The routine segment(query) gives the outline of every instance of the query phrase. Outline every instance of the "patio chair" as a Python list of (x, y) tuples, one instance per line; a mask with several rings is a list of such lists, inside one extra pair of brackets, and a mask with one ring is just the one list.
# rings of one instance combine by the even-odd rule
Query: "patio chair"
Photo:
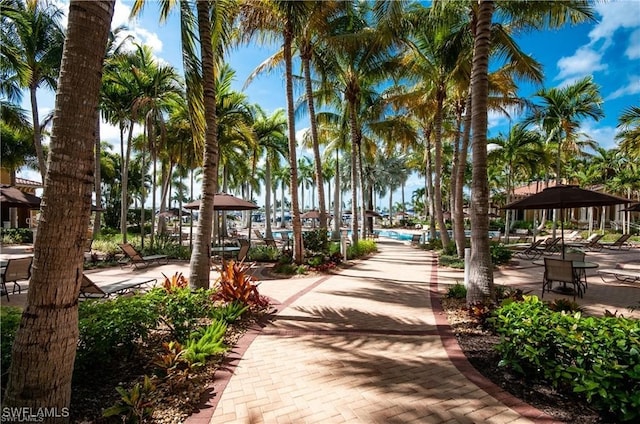
[(631, 234), (623, 234), (616, 240), (612, 242), (602, 242), (600, 243), (603, 247), (611, 250), (615, 249), (622, 250), (629, 250), (632, 245), (627, 242), (631, 236)]
[(4, 294), (9, 302), (9, 292), (6, 284), (13, 281), (13, 289), (11, 293), (14, 294), (17, 288), (19, 294), (21, 292), (21, 288), (17, 281), (29, 280), (31, 276), (31, 268), (33, 257), (26, 257), (22, 258), (13, 258), (8, 260), (6, 265), (3, 269), (1, 280), (2, 286), (0, 296)]
[(573, 241), (577, 241), (581, 239), (581, 232), (578, 230), (576, 230), (572, 232), (564, 237), (564, 240), (572, 242)]
[[(584, 262), (586, 254), (583, 252), (575, 251), (565, 252), (564, 259), (566, 260), (573, 261)], [(586, 269), (582, 268), (576, 268), (575, 271), (577, 276), (583, 285), (586, 291), (587, 286)]]
[(607, 282), (604, 277), (607, 276), (612, 276), (617, 280), (622, 282), (639, 283), (640, 281), (640, 270), (623, 269), (615, 268), (613, 269), (599, 269), (597, 272), (605, 283)]
[(421, 242), (422, 235), (420, 234), (412, 234), (411, 242), (411, 245), (419, 245)]
[(539, 248), (543, 254), (553, 254), (561, 252), (561, 247), (559, 244), (563, 237), (552, 237), (546, 239), (543, 244)]
[(534, 260), (542, 255), (542, 250), (540, 247), (545, 240), (543, 239), (538, 239), (529, 245), (522, 248), (514, 253), (514, 256), (524, 259), (530, 260)]
[(563, 283), (565, 287), (570, 283), (573, 287), (573, 299), (575, 302), (576, 296), (583, 297), (583, 285), (578, 275), (575, 271), (572, 261), (552, 258), (545, 258), (544, 260), (545, 268), (543, 279), (542, 296), (543, 299), (545, 291), (550, 292), (553, 287), (553, 282), (558, 282)]
[(153, 282), (155, 286), (156, 279), (143, 277), (137, 278), (99, 285), (97, 284), (84, 274), (83, 274), (79, 297), (86, 299), (93, 298), (107, 298), (116, 294), (116, 296), (135, 293), (140, 290), (143, 286)]
[(568, 246), (581, 248), (588, 249), (592, 251), (598, 251), (602, 250), (603, 246), (600, 241), (604, 236), (600, 234), (594, 233), (587, 238), (584, 242), (574, 243), (567, 244)]
[(135, 250), (135, 249), (130, 243), (124, 243), (119, 245), (119, 246), (126, 256), (124, 260), (118, 262), (122, 266), (128, 264), (133, 265), (136, 269), (140, 266), (144, 265), (146, 267), (153, 263), (159, 263), (161, 262), (168, 263), (168, 255), (155, 255), (143, 256)]
[(248, 252), (250, 248), (250, 244), (249, 240), (241, 238), (238, 241), (240, 245), (240, 249), (237, 254), (237, 260), (240, 262), (244, 260), (247, 256)]

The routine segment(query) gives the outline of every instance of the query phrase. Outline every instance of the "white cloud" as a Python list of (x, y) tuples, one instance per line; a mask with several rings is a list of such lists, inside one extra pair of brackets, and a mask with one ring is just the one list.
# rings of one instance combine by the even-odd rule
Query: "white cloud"
[(632, 95), (640, 93), (640, 75), (634, 75), (629, 78), (629, 80), (627, 84), (619, 88), (605, 98), (605, 100), (610, 100), (625, 96)]
[(611, 40), (613, 35), (619, 28), (640, 28), (640, 15), (638, 11), (640, 8), (635, 1), (612, 1), (614, 2), (598, 3), (594, 5), (596, 10), (601, 16), (600, 20), (588, 34), (593, 43), (604, 38), (607, 48)]
[(632, 60), (636, 59), (640, 59), (640, 29), (632, 32), (629, 38), (628, 48), (624, 51), (628, 59)]
[[(114, 152), (119, 154), (120, 150), (120, 131), (118, 127), (105, 122), (106, 121), (101, 120), (100, 132), (100, 136), (101, 140), (109, 142), (114, 148)], [(142, 128), (137, 124), (134, 128), (133, 135), (134, 137), (142, 133)], [(125, 131), (125, 138), (129, 134)]]
[(557, 65), (560, 71), (555, 79), (559, 79), (574, 80), (593, 73), (597, 71), (606, 70), (608, 65), (601, 63), (602, 53), (597, 52), (588, 46), (582, 46), (571, 56), (559, 58)]
[(616, 144), (615, 140), (616, 128), (609, 126), (596, 127), (594, 122), (585, 122), (580, 126), (580, 131), (584, 133), (591, 138), (597, 142), (599, 146), (605, 149), (609, 149), (614, 148)]

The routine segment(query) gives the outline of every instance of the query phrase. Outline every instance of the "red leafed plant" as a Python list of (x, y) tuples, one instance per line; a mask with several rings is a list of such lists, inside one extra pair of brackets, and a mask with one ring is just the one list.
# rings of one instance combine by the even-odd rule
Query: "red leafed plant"
[(217, 286), (217, 290), (213, 295), (213, 300), (221, 300), (227, 302), (239, 301), (243, 304), (247, 305), (264, 307), (268, 305), (268, 301), (263, 297), (259, 295), (256, 284), (253, 284), (254, 278), (247, 273), (250, 267), (242, 262), (238, 263), (232, 260), (230, 260), (219, 269), (220, 275), (216, 282)]
[(162, 285), (165, 290), (169, 293), (172, 293), (175, 289), (179, 289), (188, 287), (188, 279), (181, 274), (180, 272), (176, 272), (173, 276), (169, 277), (163, 274), (162, 274), (165, 278), (165, 279)]

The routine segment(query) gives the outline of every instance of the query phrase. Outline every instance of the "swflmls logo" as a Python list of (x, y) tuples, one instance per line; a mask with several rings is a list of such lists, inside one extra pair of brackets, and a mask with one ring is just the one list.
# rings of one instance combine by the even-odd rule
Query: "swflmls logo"
[(31, 422), (41, 422), (48, 418), (69, 418), (69, 408), (63, 408), (59, 409), (54, 407), (50, 408), (44, 407), (37, 408), (25, 407), (4, 407), (0, 416), (0, 420), (3, 422), (20, 422), (24, 423)]

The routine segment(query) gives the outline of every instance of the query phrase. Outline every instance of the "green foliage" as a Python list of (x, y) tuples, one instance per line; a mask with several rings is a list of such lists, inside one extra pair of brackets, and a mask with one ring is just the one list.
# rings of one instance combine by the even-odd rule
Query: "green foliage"
[(511, 259), (513, 252), (504, 245), (504, 244), (496, 242), (490, 242), (490, 251), (492, 262), (495, 265), (507, 264)]
[(22, 311), (20, 308), (7, 306), (0, 306), (0, 365), (1, 373), (0, 380), (5, 382), (11, 361), (12, 346), (21, 320)]
[(144, 296), (149, 299), (152, 306), (157, 312), (160, 321), (165, 324), (172, 334), (172, 337), (183, 342), (196, 327), (199, 321), (209, 315), (212, 305), (210, 301), (210, 297), (213, 292), (210, 290), (199, 289), (193, 292), (187, 287), (174, 287), (170, 293), (163, 288), (155, 288)]
[(446, 248), (442, 249), (442, 254), (446, 256), (457, 256), (457, 247), (455, 242), (450, 242), (447, 246)]
[(512, 302), (496, 311), (492, 322), (501, 339), (498, 350), (502, 356), (501, 364), (532, 379), (542, 379), (556, 387), (566, 388), (582, 396), (610, 420), (620, 422), (625, 421), (630, 422), (640, 420), (640, 321), (613, 317), (583, 317), (581, 313), (554, 312), (535, 296), (526, 296), (524, 302)]
[(146, 296), (133, 296), (129, 297), (119, 297), (112, 300), (89, 300), (79, 303), (79, 339), (76, 360), (76, 369), (83, 371), (95, 368), (95, 364), (106, 364), (119, 357), (130, 355), (133, 351), (137, 342), (146, 337), (151, 329), (155, 328), (159, 319), (158, 311), (151, 299)]
[(291, 263), (278, 263), (273, 269), (273, 271), (280, 274), (289, 275), (299, 275), (306, 274), (307, 270), (305, 265), (298, 265)]
[(433, 238), (435, 239), (431, 239), (425, 244), (421, 245), (422, 248), (426, 250), (441, 250), (442, 248), (442, 241), (441, 239), (437, 239)]
[(464, 259), (459, 258), (457, 255), (440, 255), (438, 261), (440, 266), (448, 267), (456, 269), (464, 269)]
[(116, 389), (122, 398), (117, 403), (104, 411), (102, 416), (108, 417), (117, 415), (121, 417), (123, 423), (142, 423), (146, 418), (150, 417), (153, 411), (153, 396), (156, 388), (151, 381), (148, 376), (145, 376), (143, 384), (136, 383), (129, 392), (119, 385)]
[(191, 367), (205, 364), (207, 359), (214, 355), (225, 352), (227, 348), (223, 343), (227, 325), (224, 321), (215, 321), (203, 330), (194, 332), (190, 337), (184, 348), (183, 358)]
[(548, 303), (549, 309), (556, 312), (582, 312), (583, 308), (577, 303), (565, 298), (558, 298)]
[(377, 245), (375, 241), (371, 240), (358, 240), (358, 242), (347, 247), (347, 258), (350, 259), (360, 258), (369, 254), (377, 251)]
[(146, 247), (143, 252), (144, 255), (149, 255), (160, 254), (168, 256), (170, 258), (186, 260), (190, 259), (190, 251), (188, 246), (184, 246), (179, 242), (167, 234), (156, 235), (153, 249)]
[(245, 305), (239, 301), (233, 301), (224, 305), (213, 308), (210, 313), (210, 318), (230, 324), (236, 321), (249, 309), (249, 305)]
[(4, 244), (18, 244), (33, 243), (33, 233), (31, 229), (25, 228), (0, 228), (0, 238)]
[(280, 256), (280, 251), (276, 247), (272, 247), (264, 245), (259, 245), (250, 248), (248, 254), (248, 259), (252, 261), (267, 262), (272, 262), (277, 261)]
[(328, 247), (328, 234), (326, 230), (316, 229), (317, 230), (307, 231), (303, 232), (303, 244), (305, 249), (314, 252), (326, 252)]
[(445, 296), (448, 298), (461, 299), (466, 299), (467, 291), (466, 287), (463, 284), (457, 283), (454, 285), (449, 287)]

